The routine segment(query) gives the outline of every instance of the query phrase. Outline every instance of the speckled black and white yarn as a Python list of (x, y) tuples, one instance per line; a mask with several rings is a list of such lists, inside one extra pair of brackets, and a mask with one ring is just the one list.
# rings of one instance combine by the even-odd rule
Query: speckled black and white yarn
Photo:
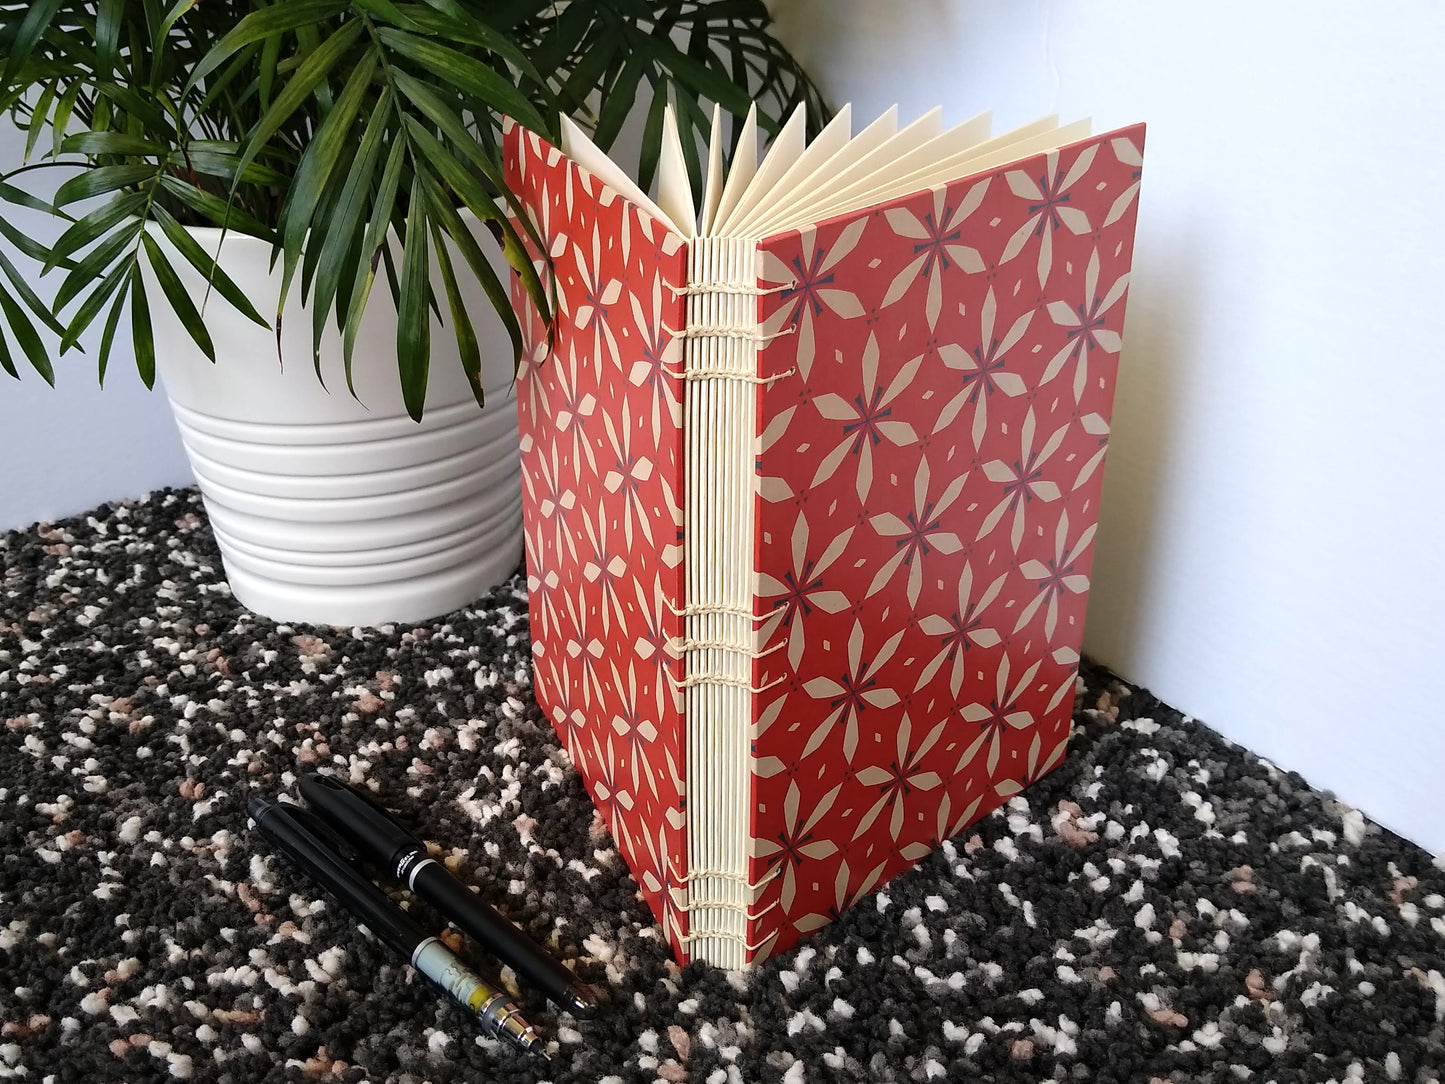
[[(693, 1081), (717, 1084), (875, 1080), (1436, 1080), (1445, 1068), (1445, 874), (1424, 853), (1104, 672), (1086, 667), (1070, 758), (1061, 769), (798, 949), (745, 976), (674, 964), (571, 768), (530, 697), (524, 585), (520, 577), (469, 609), (415, 628), (364, 630), (280, 626), (247, 613), (230, 598), (195, 493), (181, 490), (0, 539), (0, 1079), (263, 1081)], [(294, 772), (316, 764), (380, 783), (382, 798), (411, 817), (493, 902), (610, 991), (600, 1019), (575, 1022), (524, 993), (522, 1007), (554, 1041), (554, 1065), (534, 1064), (475, 1035), (465, 1021), (309, 889), (244, 828), (248, 795), (294, 790)]]

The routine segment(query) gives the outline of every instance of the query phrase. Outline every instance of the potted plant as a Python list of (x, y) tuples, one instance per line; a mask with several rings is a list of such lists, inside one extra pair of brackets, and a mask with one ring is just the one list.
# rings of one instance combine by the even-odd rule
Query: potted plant
[[(217, 4), (186, 0), (0, 1), (0, 104), (27, 132), (26, 162), (0, 174), (0, 201), (63, 220), (53, 242), (19, 228), (0, 210), (0, 366), (15, 377), (26, 363), (52, 383), (55, 357), (94, 342), (101, 381), (118, 337), (128, 336), (144, 383), (163, 377), (236, 597), (268, 617), (345, 624), (421, 619), (463, 605), (512, 572), (522, 554), (515, 403), (509, 392), (522, 341), (506, 280), (513, 274), (546, 313), (547, 281), (525, 257), (520, 230), (531, 231), (504, 183), (497, 131), (505, 114), (555, 140), (562, 112), (591, 127), (600, 146), (613, 144), (635, 105), (646, 112), (638, 175), (646, 186), (657, 162), (663, 103), (672, 99), (689, 136), (706, 127), (705, 99), (741, 116), (755, 100), (767, 128), (804, 103), (815, 125), (826, 113), (813, 84), (770, 33), (762, 0), (510, 0), (298, 0)], [(28, 182), (57, 167), (71, 173), (48, 200)]]

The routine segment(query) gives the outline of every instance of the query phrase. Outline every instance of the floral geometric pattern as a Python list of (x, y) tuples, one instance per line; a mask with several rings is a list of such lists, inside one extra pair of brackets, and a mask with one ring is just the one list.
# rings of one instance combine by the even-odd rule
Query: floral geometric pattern
[[(1144, 128), (1138, 125), (759, 242), (758, 330), (771, 338), (758, 354), (757, 416), (753, 700), (749, 881), (761, 886), (748, 916), (749, 963), (786, 949), (1061, 762), (1067, 743), (1133, 245)], [(539, 138), (512, 126), (506, 134), (508, 170), (556, 266), (559, 318), (550, 347), (534, 314), (519, 389), (536, 690), (679, 958), (687, 961), (683, 674), (682, 345), (668, 330), (684, 327), (687, 245)]]
[(686, 284), (686, 245), (537, 136), (509, 123), (505, 136), (508, 181), (527, 208), (556, 269), (558, 318), (550, 348), (538, 315), (514, 283), (514, 300), (527, 322), (527, 359), (518, 378), (526, 545), (536, 693), (679, 958), (684, 958), (687, 914), (677, 904), (685, 871), (683, 717), (678, 689), (684, 666), (675, 646), (683, 634), (680, 485), (682, 462), (680, 386), (664, 326), (680, 327), (684, 300), (671, 291)]
[[(752, 960), (776, 953), (1061, 762), (1067, 739), (1131, 260), (1143, 126), (1113, 132), (761, 243), (762, 287), (795, 286), (820, 253), (847, 252), (828, 262), (828, 288), (846, 291), (858, 304), (809, 306), (810, 370), (798, 365), (798, 336), (782, 336), (761, 349), (760, 374), (798, 373), (759, 390), (758, 615), (764, 619), (754, 675), (757, 715), (787, 718), (754, 735), (752, 882), (762, 881), (805, 824), (809, 873), (796, 869), (786, 901), (775, 876), (761, 891), (748, 941), (762, 946)], [(761, 323), (780, 331), (798, 308), (786, 290), (760, 297)]]

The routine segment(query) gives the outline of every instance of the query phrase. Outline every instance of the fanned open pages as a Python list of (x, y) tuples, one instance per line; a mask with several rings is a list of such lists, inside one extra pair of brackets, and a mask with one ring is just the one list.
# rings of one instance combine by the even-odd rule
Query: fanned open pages
[(714, 109), (702, 206), (694, 207), (683, 148), (671, 105), (665, 109), (656, 201), (651, 199), (569, 119), (563, 117), (563, 152), (683, 237), (759, 238), (872, 205), (976, 171), (1088, 137), (1088, 120), (1060, 126), (1056, 116), (1045, 117), (990, 139), (990, 114), (984, 113), (945, 131), (940, 127), (941, 110), (936, 108), (902, 130), (897, 129), (897, 106), (891, 108), (855, 136), (851, 134), (851, 107), (845, 104), (813, 142), (805, 142), (805, 118), (800, 108), (790, 117), (759, 163), (755, 148), (758, 137), (755, 109), (746, 119), (732, 168), (723, 174), (720, 110)]

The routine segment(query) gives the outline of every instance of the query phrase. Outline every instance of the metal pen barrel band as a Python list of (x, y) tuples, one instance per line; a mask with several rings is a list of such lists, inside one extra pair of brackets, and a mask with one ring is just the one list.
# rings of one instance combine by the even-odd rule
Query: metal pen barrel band
[(419, 944), (411, 959), (412, 966), (435, 983), (451, 997), (474, 1013), (481, 1024), (494, 1034), (510, 1036), (526, 1048), (540, 1053), (540, 1037), (533, 1027), (522, 1017), (519, 1009), (505, 992), (493, 988), (471, 970), (437, 938), (431, 937)]
[[(482, 1011), (488, 1018), (493, 1027), (500, 1032), (506, 1032), (521, 1037), (526, 1037), (536, 1040), (536, 1033), (532, 1026), (522, 1017), (518, 1008), (505, 997), (495, 998), (484, 1007)], [(493, 1010), (493, 1006), (496, 1001), (502, 1001), (501, 1006)]]
[(415, 890), (415, 879), (418, 873), (428, 865), (437, 865), (436, 861), (428, 856), (413, 862), (413, 856), (409, 854), (398, 865), (396, 872), (396, 879), (405, 885), (410, 890)]

